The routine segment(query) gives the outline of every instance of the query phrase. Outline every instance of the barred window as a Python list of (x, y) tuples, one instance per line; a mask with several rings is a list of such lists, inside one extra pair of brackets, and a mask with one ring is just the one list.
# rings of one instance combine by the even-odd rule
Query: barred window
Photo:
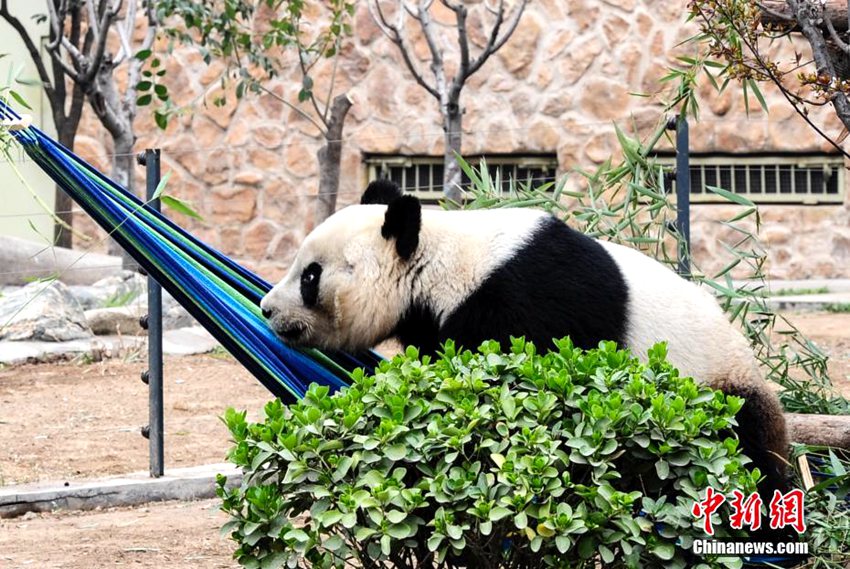
[[(809, 204), (843, 203), (845, 194), (845, 168), (841, 155), (820, 155), (792, 156), (787, 155), (726, 157), (692, 156), (690, 160), (690, 200), (697, 203), (725, 202), (724, 198), (708, 190), (706, 186), (715, 186), (746, 197), (756, 203), (786, 203)], [(674, 157), (661, 157), (661, 164), (673, 167), (675, 163)], [(675, 192), (675, 178), (670, 175), (671, 190)]]
[[(426, 202), (436, 202), (444, 197), (442, 190), (443, 186), (444, 164), (442, 156), (398, 156), (374, 155), (366, 158), (368, 181), (384, 178), (394, 181), (406, 192), (416, 196)], [(528, 184), (533, 188), (555, 181), (558, 163), (555, 155), (517, 156), (484, 156), (489, 175), (494, 181), (498, 178), (503, 191), (507, 191), (512, 181), (521, 186)], [(468, 162), (477, 168), (481, 157), (467, 158)], [(470, 183), (469, 177), (462, 173), (462, 185), (465, 189)]]

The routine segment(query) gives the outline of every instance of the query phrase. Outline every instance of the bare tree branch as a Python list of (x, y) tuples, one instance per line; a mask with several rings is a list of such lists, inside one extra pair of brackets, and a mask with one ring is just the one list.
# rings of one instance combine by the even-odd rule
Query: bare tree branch
[[(826, 27), (825, 20), (830, 20), (837, 31), (847, 31), (850, 14), (847, 3), (840, 0), (808, 0), (808, 4), (823, 11), (823, 21), (815, 22), (815, 26), (825, 31)], [(762, 23), (786, 26), (797, 19), (786, 0), (760, 0), (757, 4), (762, 13), (761, 18)]]
[[(455, 16), (454, 24), (459, 56), (459, 65), (453, 77), (447, 82), (445, 61), (441, 42), (436, 27), (452, 27), (452, 25), (436, 21), (429, 12), (434, 0), (417, 0), (415, 11), (409, 4), (409, 0), (395, 0), (396, 12), (396, 23), (390, 22), (381, 6), (381, 0), (369, 0), (368, 5), (374, 21), (379, 28), (398, 48), (402, 57), (418, 83), (439, 101), (439, 109), (442, 119), (445, 142), (444, 152), (443, 190), (448, 201), (458, 203), (462, 202), (461, 171), (457, 158), (462, 149), (463, 130), (462, 125), (464, 111), (460, 101), (462, 91), (467, 79), (481, 67), (493, 53), (503, 46), (516, 29), (529, 0), (519, 0), (504, 28), (506, 15), (505, 0), (498, 0), (498, 9), (494, 9), (484, 0), (482, 11), (495, 13), (495, 21), (490, 30), (485, 48), (474, 61), (470, 52), (468, 29), (468, 9), (462, 0), (439, 0), (440, 4), (453, 12)], [(427, 83), (413, 61), (413, 49), (406, 43), (404, 29), (405, 17), (408, 13), (417, 22), (426, 42), (431, 58), (430, 67), (435, 80), (433, 85)]]
[[(94, 1), (85, 1), (84, 4), (86, 5), (88, 17), (88, 24), (92, 34), (97, 38), (100, 34), (99, 18), (95, 10), (95, 5)], [(102, 7), (102, 1), (100, 5)]]
[(65, 20), (67, 13), (67, 3), (63, 0), (60, 5), (58, 13), (53, 0), (47, 0), (48, 14), (48, 19), (52, 34), (51, 39), (46, 46), (46, 49), (51, 52), (56, 49), (64, 35), (61, 28), (61, 23)]
[[(308, 78), (310, 69), (312, 68), (312, 63), (309, 67), (305, 63), (304, 58), (307, 53), (306, 49), (303, 45), (298, 37), (296, 36), (295, 41), (298, 59), (301, 72), (303, 78)], [(327, 121), (326, 114), (321, 111), (319, 107), (318, 102), (311, 89), (310, 91), (309, 98), (315, 112), (324, 125), (323, 131), (327, 131), (328, 126)]]
[(380, 6), (380, 0), (369, 0), (368, 5), (369, 11), (378, 27), (386, 37), (396, 44), (407, 67), (413, 76), (417, 83), (438, 100), (440, 100), (440, 94), (435, 87), (430, 85), (425, 79), (413, 61), (411, 55), (412, 49), (407, 43), (403, 35), (399, 29), (388, 21)]
[[(103, 59), (105, 51), (109, 28), (120, 10), (123, 0), (116, 0), (112, 8), (105, 8), (100, 23), (99, 33), (94, 35), (97, 38), (93, 55), (87, 59), (87, 66), (89, 68), (84, 70), (83, 79), (86, 82), (93, 80), (98, 72), (99, 64)], [(106, 0), (100, 0), (103, 7), (106, 3)], [(89, 0), (90, 3), (95, 0)]]
[(501, 36), (499, 36), (501, 27), (504, 21), (504, 0), (500, 0), (496, 23), (494, 24), (486, 46), (478, 58), (471, 64), (469, 73), (467, 77), (473, 74), (482, 67), (492, 54), (499, 50), (507, 41), (515, 31), (529, 0), (522, 0), (514, 10), (513, 16), (509, 22), (505, 31)]
[(504, 0), (499, 0), (498, 6), (495, 13), (496, 19), (489, 35), (488, 40), (480, 56), (471, 63), (467, 76), (474, 74), (486, 61), (491, 53), (495, 51), (495, 47), (499, 32), (504, 19)]
[(763, 13), (777, 20), (789, 22), (793, 21), (792, 17), (784, 13), (775, 10), (770, 7), (762, 2), (756, 2), (756, 4)]
[(846, 54), (850, 54), (850, 48), (838, 35), (832, 22), (829, 18), (825, 18), (825, 23), (829, 34), (832, 40), (839, 48), (842, 51)]
[[(445, 98), (447, 94), (446, 89), (446, 81), (444, 68), (442, 51), (439, 46), (435, 36), (430, 16), (429, 9), (431, 4), (430, 0), (419, 0), (418, 9), (420, 25), (432, 58), (431, 69), (435, 79), (435, 89), (439, 96), (442, 104), (446, 104)], [(403, 13), (399, 20), (403, 20)]]
[(128, 5), (127, 13), (124, 18), (125, 25), (121, 26), (120, 22), (114, 27), (119, 39), (121, 46), (121, 50), (114, 60), (114, 65), (119, 65), (126, 57), (132, 57), (132, 49), (130, 45), (130, 39), (135, 27), (137, 7), (137, 1), (130, 1)]
[(0, 16), (9, 23), (23, 41), (31, 59), (36, 67), (40, 80), (51, 104), (54, 104), (54, 95), (55, 91), (45, 64), (37, 47), (30, 37), (26, 29), (19, 19), (11, 15), (8, 9), (7, 0), (0, 0)]
[(316, 121), (310, 114), (306, 113), (298, 107), (287, 100), (261, 84), (257, 84), (257, 88), (283, 104), (307, 120), (317, 128), (322, 134), (324, 136), (326, 132), (322, 124)]
[(517, 28), (522, 15), (528, 3), (528, 0), (522, 0), (519, 6), (515, 10), (513, 18), (509, 24), (507, 30), (497, 42), (493, 48), (492, 52), (498, 51), (508, 40)]
[(456, 24), (458, 36), (458, 42), (460, 53), (460, 66), (455, 79), (455, 83), (460, 78), (464, 78), (468, 77), (470, 66), (470, 57), (466, 19), (467, 17), (467, 9), (461, 4), (456, 4), (448, 0), (440, 0), (444, 5), (455, 13), (456, 17)]
[[(331, 101), (335, 87), (338, 70), (338, 65), (339, 57), (334, 57), (334, 61), (332, 67), (330, 82), (324, 106), (324, 112), (322, 116), (322, 120), (326, 126), (328, 123), (328, 119), (331, 108)], [(341, 46), (341, 38), (337, 38), (334, 48), (334, 53), (338, 53)]]

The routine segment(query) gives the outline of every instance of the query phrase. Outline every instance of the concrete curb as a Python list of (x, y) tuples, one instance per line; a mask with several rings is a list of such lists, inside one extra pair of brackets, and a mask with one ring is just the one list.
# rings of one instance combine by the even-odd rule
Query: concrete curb
[(241, 484), (242, 474), (232, 464), (223, 463), (165, 470), (165, 476), (151, 479), (146, 471), (123, 476), (86, 481), (0, 487), (0, 518), (11, 518), (30, 512), (48, 512), (58, 510), (87, 510), (99, 508), (136, 505), (150, 502), (170, 500), (194, 500), (214, 497), (216, 474), (227, 475), (229, 486)]
[(829, 305), (841, 305), (850, 304), (850, 292), (831, 292), (830, 293), (803, 295), (773, 296), (768, 299), (768, 306), (775, 310), (789, 310), (810, 312), (826, 310)]

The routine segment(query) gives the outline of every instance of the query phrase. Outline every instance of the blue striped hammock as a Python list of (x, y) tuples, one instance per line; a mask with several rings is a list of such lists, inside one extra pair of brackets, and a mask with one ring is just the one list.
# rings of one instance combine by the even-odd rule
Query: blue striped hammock
[[(346, 385), (352, 371), (358, 367), (373, 368), (382, 358), (373, 352), (358, 354), (328, 353), (317, 350), (291, 348), (281, 342), (267, 325), (258, 304), (271, 285), (260, 277), (194, 237), (150, 207), (127, 190), (106, 177), (68, 149), (54, 141), (37, 128), (30, 126), (10, 132), (32, 160), (37, 164), (86, 212), (243, 365), (274, 395), (286, 401), (302, 397), (311, 383), (329, 386), (333, 391)], [(16, 121), (21, 118), (0, 100), (0, 119)]]

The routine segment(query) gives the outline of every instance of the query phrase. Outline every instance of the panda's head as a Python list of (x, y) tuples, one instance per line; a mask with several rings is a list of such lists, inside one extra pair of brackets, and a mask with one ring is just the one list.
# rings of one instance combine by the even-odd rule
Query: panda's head
[(276, 334), (289, 344), (332, 349), (357, 350), (370, 347), (390, 336), (411, 301), (409, 289), (400, 285), (408, 266), (418, 249), (421, 224), (421, 204), (415, 197), (403, 195), (395, 184), (382, 180), (370, 184), (362, 196), (361, 205), (350, 206), (337, 212), (313, 230), (304, 241), (287, 275), (262, 299), (261, 308)]

